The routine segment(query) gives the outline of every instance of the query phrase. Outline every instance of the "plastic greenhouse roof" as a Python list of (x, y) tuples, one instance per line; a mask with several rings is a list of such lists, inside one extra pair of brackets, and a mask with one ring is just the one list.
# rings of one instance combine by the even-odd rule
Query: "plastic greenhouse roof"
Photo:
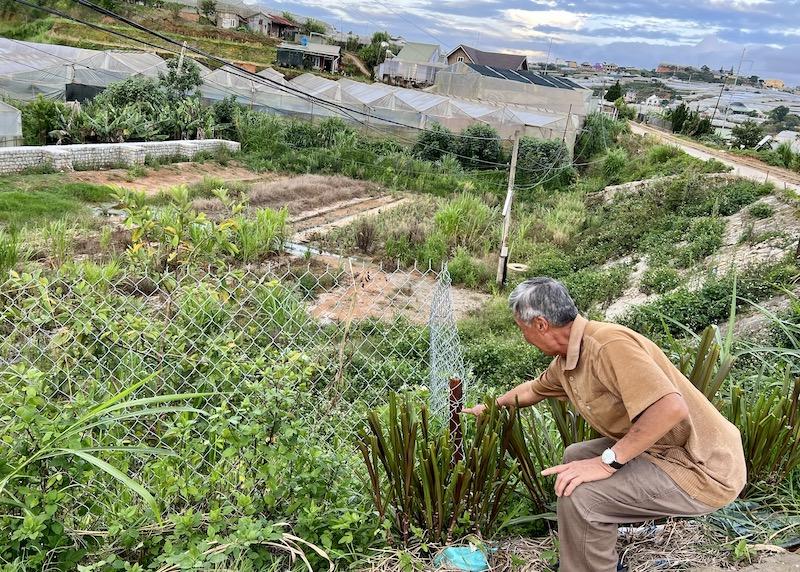
[(80, 60), (77, 64), (91, 68), (122, 72), (131, 75), (140, 74), (152, 77), (157, 77), (159, 71), (164, 72), (167, 68), (165, 60), (155, 54), (142, 52), (99, 51), (87, 58)]
[(373, 103), (398, 89), (384, 84), (367, 84), (350, 80), (343, 79), (338, 82), (342, 90), (342, 97), (346, 95), (359, 103), (366, 104)]
[(309, 73), (305, 73), (291, 80), (289, 84), (304, 92), (313, 95), (321, 95), (330, 92), (338, 91), (339, 84), (335, 81)]

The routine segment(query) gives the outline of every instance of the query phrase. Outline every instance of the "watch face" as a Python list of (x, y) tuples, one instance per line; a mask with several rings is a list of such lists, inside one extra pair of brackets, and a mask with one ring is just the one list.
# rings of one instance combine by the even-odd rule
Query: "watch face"
[(616, 460), (616, 457), (614, 451), (610, 449), (606, 449), (602, 454), (601, 458), (604, 463), (606, 464), (610, 464)]

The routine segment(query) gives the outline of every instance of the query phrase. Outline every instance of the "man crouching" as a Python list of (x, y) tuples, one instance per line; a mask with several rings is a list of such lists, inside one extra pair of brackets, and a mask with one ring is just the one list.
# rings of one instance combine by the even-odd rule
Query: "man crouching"
[[(562, 464), (542, 471), (542, 475), (557, 475), (556, 483), (560, 572), (612, 572), (617, 570), (617, 525), (670, 516), (696, 516), (709, 513), (733, 501), (746, 484), (746, 469), (740, 433), (672, 363), (654, 342), (621, 325), (587, 320), (580, 315), (565, 286), (554, 279), (538, 277), (522, 282), (511, 294), (508, 302), (525, 340), (555, 359), (537, 379), (520, 384), (497, 399), (498, 406), (531, 406), (548, 397), (569, 400), (584, 419), (604, 437), (566, 447)], [(464, 412), (480, 415), (486, 407), (478, 404)]]

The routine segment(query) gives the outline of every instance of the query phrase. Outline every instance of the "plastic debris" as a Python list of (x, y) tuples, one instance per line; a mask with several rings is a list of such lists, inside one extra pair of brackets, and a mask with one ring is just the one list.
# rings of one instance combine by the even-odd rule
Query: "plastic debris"
[(470, 544), (469, 546), (457, 547), (447, 547), (434, 558), (434, 565), (438, 568), (442, 568), (466, 571), (471, 572), (481, 572), (490, 570), (486, 554), (474, 545)]

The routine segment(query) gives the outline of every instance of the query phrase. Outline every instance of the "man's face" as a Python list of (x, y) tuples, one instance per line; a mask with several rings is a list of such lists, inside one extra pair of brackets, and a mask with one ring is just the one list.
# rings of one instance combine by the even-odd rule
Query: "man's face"
[(515, 317), (515, 321), (527, 342), (536, 347), (547, 355), (556, 355), (557, 351), (557, 347), (554, 342), (550, 325), (548, 321), (541, 317), (534, 318), (530, 323), (526, 323)]

